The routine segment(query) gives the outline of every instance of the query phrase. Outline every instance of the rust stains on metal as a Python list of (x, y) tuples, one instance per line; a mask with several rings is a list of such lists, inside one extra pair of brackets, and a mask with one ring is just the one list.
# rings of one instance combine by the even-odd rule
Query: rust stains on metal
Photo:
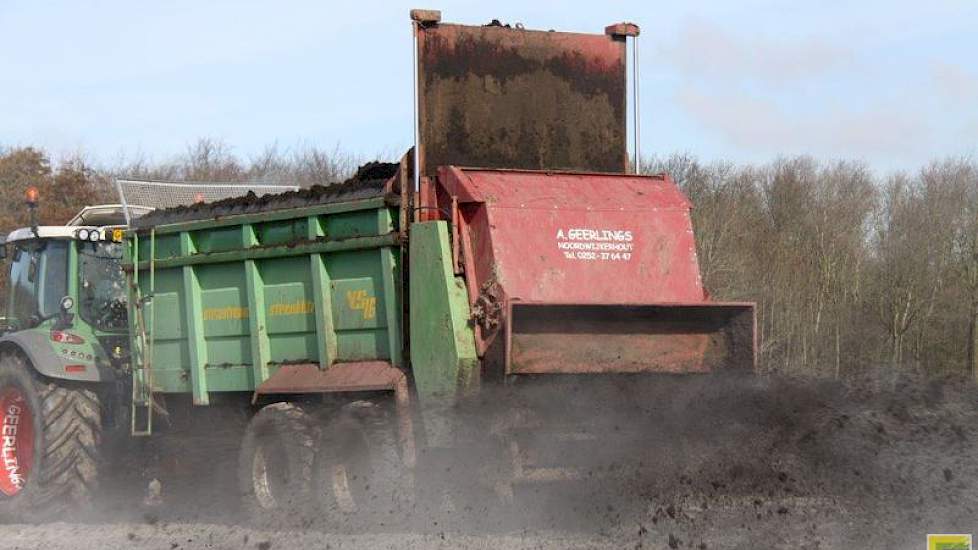
[(445, 24), (419, 29), (419, 113), (423, 174), (432, 176), (439, 165), (616, 172), (626, 170), (624, 42), (607, 35), (533, 31), (497, 25), (478, 27)]
[(507, 340), (509, 347), (507, 373), (522, 374), (619, 372), (704, 373), (722, 370), (751, 370), (755, 365), (755, 343), (753, 339), (754, 306), (748, 303), (701, 303), (666, 304), (511, 304)]
[[(544, 65), (547, 70), (570, 84), (572, 90), (586, 97), (599, 97), (603, 94), (608, 97), (624, 97), (625, 93), (623, 74), (604, 64), (599, 58), (586, 56), (584, 52), (578, 50), (564, 51), (560, 56), (549, 58)], [(624, 116), (625, 105), (623, 101), (610, 103), (616, 117)]]
[(605, 34), (618, 37), (627, 37), (625, 36), (635, 37), (639, 36), (640, 32), (639, 26), (637, 24), (629, 22), (622, 22), (607, 26), (605, 29)]
[(256, 388), (256, 394), (317, 393), (364, 391), (392, 391), (397, 389), (398, 385), (405, 376), (403, 372), (385, 361), (337, 363), (326, 369), (321, 369), (318, 364), (313, 363), (284, 365)]
[(424, 24), (432, 24), (440, 22), (441, 18), (441, 13), (439, 10), (419, 9), (413, 9), (409, 11), (411, 20)]
[[(538, 69), (539, 61), (527, 58), (516, 45), (507, 45), (483, 35), (475, 33), (461, 33), (455, 36), (454, 43), (450, 42), (453, 37), (435, 33), (435, 29), (428, 29), (426, 33), (425, 49), (422, 54), (426, 70), (424, 75), (426, 83), (432, 83), (440, 79), (449, 78), (461, 80), (471, 76), (481, 77), (491, 76), (504, 85), (508, 80)], [(444, 32), (445, 27), (439, 27), (438, 31)]]

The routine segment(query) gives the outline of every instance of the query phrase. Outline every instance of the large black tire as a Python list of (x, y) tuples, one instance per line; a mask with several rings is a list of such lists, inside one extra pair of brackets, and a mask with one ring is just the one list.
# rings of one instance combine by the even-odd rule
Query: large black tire
[(395, 414), (389, 404), (366, 401), (357, 401), (344, 406), (335, 417), (327, 419), (317, 453), (316, 470), (319, 506), (329, 527), (354, 531), (402, 524), (408, 521), (414, 497), (413, 492), (414, 483), (413, 472), (404, 466), (398, 441)]
[[(20, 353), (8, 352), (0, 355), (0, 517), (5, 521), (34, 521), (53, 517), (61, 518), (89, 503), (96, 488), (99, 463), (99, 447), (101, 439), (101, 406), (97, 394), (82, 387), (71, 386), (39, 376)], [(16, 475), (24, 473), (23, 459), (30, 465), (17, 483)], [(23, 434), (24, 425), (30, 425), (33, 434)]]
[(315, 505), (313, 470), (317, 433), (310, 418), (297, 404), (281, 402), (265, 406), (253, 417), (248, 426), (240, 449), (238, 475), (244, 508), (256, 522), (268, 525), (301, 525), (308, 522), (315, 516)]

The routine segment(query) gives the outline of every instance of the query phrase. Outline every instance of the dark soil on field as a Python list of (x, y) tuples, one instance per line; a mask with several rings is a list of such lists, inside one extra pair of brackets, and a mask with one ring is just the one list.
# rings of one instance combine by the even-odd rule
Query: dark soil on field
[[(345, 181), (325, 186), (317, 185), (310, 187), (278, 194), (268, 194), (259, 196), (252, 192), (242, 196), (208, 203), (203, 203), (158, 210), (149, 213), (133, 221), (133, 226), (137, 229), (178, 222), (219, 218), (233, 215), (254, 213), (309, 206), (320, 204), (351, 201), (386, 196), (389, 190), (385, 187), (386, 182), (397, 173), (399, 163), (370, 162), (359, 167), (354, 176)], [(397, 199), (396, 194), (388, 198)]]
[[(767, 428), (725, 440), (709, 429), (688, 438), (689, 446), (672, 475), (649, 484), (645, 490), (649, 515), (638, 529), (658, 534), (669, 548), (736, 548), (759, 547), (794, 548), (923, 548), (927, 533), (978, 533), (978, 393), (973, 382), (954, 378), (933, 380), (908, 375), (881, 389), (871, 382), (844, 386), (807, 380), (773, 380), (763, 392), (753, 394), (756, 425)], [(737, 423), (736, 414), (723, 416)]]
[[(748, 380), (702, 378), (693, 383), (665, 382), (652, 389), (635, 384), (621, 392), (562, 386), (553, 413), (561, 416), (575, 404), (610, 418), (608, 431), (640, 425), (649, 436), (639, 444), (619, 444), (621, 454), (646, 464), (642, 472), (612, 465), (618, 479), (560, 487), (522, 489), (512, 504), (481, 494), (472, 508), (436, 502), (396, 511), (388, 519), (365, 531), (313, 525), (301, 530), (267, 530), (250, 526), (237, 509), (233, 470), (234, 438), (178, 437), (179, 445), (161, 453), (172, 458), (156, 473), (163, 479), (164, 506), (146, 508), (141, 503), (147, 476), (132, 473), (130, 487), (97, 504), (92, 514), (69, 523), (0, 526), (0, 548), (62, 548), (503, 548), (843, 548), (922, 549), (928, 533), (978, 533), (978, 392), (973, 382), (958, 378), (933, 379), (907, 375), (883, 384), (873, 381), (843, 383), (771, 377)], [(445, 479), (477, 478), (486, 459), (477, 449), (444, 470)], [(645, 404), (622, 416), (624, 405)]]

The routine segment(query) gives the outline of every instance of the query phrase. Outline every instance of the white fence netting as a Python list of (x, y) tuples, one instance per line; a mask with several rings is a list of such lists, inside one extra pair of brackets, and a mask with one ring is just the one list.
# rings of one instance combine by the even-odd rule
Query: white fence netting
[(189, 205), (201, 202), (209, 202), (241, 196), (253, 192), (257, 195), (274, 194), (298, 190), (297, 186), (262, 184), (198, 183), (190, 183), (126, 180), (116, 180), (116, 188), (122, 204), (144, 206), (158, 209)]

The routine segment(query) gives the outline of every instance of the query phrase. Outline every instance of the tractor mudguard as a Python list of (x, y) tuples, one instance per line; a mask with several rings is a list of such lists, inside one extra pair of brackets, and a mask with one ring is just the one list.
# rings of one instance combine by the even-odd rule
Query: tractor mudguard
[[(6, 335), (0, 338), (0, 351), (15, 349), (21, 351), (29, 360), (35, 370), (46, 377), (84, 382), (107, 382), (115, 380), (114, 372), (109, 368), (97, 365), (95, 361), (84, 358), (76, 359), (67, 354), (62, 357), (55, 348), (55, 344), (47, 335), (47, 331), (23, 330)], [(65, 368), (70, 365), (76, 368)]]

